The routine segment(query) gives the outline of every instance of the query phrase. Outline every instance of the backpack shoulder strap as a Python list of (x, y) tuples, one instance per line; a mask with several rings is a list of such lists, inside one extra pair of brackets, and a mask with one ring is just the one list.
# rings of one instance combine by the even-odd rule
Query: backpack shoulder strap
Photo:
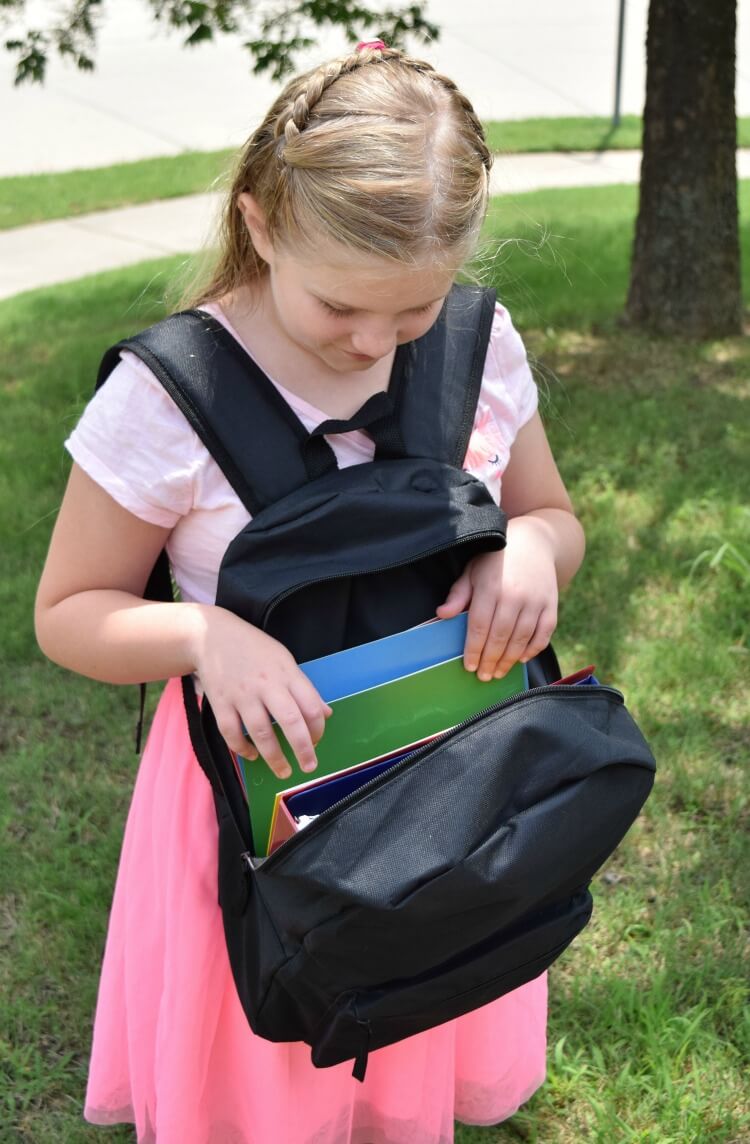
[[(132, 351), (148, 366), (175, 402), (220, 467), (252, 516), (310, 479), (303, 446), (314, 436), (316, 444), (325, 448), (319, 425), (316, 435), (310, 435), (264, 373), (220, 323), (203, 311), (186, 311), (171, 316), (139, 334), (115, 344), (104, 354), (95, 388), (101, 387), (117, 364), (122, 350)], [(477, 403), (494, 310), (495, 291), (454, 286), (437, 322), (422, 339), (398, 349), (388, 394), (369, 399), (379, 420), (392, 424), (385, 437), (409, 455), (436, 457), (460, 467), (465, 456)], [(158, 600), (172, 600), (172, 584), (166, 553), (160, 553), (143, 595)], [(143, 724), (145, 688), (142, 683), (135, 751), (139, 751)], [(368, 425), (364, 407), (350, 421), (349, 428)], [(343, 423), (330, 423), (329, 432), (346, 431)]]
[(312, 477), (307, 446), (313, 442), (324, 450), (320, 471), (336, 462), (322, 435), (377, 425), (381, 433), (377, 439), (379, 455), (430, 456), (461, 467), (474, 419), (494, 310), (494, 291), (459, 285), (452, 290), (437, 322), (422, 338), (398, 349), (388, 393), (374, 396), (350, 420), (325, 422), (310, 435), (270, 380), (221, 323), (205, 312), (194, 310), (175, 314), (106, 351), (99, 371), (97, 387), (103, 384), (118, 362), (121, 350), (133, 352), (148, 366), (184, 414), (252, 515), (306, 483)]
[(459, 468), (463, 465), (474, 421), (494, 314), (496, 296), (495, 290), (467, 285), (453, 287), (439, 320), (424, 337), (412, 344), (412, 358), (407, 369), (407, 383), (398, 387), (395, 394), (396, 412), (409, 455), (437, 457)]
[(288, 441), (284, 463), (289, 489), (300, 486), (307, 478), (299, 446), (308, 436), (307, 431), (261, 369), (216, 318), (197, 310), (177, 313), (110, 348), (102, 360), (96, 384), (99, 389), (119, 361), (121, 350), (129, 350), (142, 360), (161, 383), (213, 457), (252, 516), (270, 501), (263, 494), (263, 484), (256, 481), (256, 475), (279, 467), (279, 439)]

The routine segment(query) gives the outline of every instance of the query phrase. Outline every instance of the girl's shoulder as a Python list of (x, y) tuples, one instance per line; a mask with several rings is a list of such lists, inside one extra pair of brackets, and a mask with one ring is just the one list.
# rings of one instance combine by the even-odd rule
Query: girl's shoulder
[(513, 324), (509, 311), (501, 302), (496, 302), (483, 376), (483, 386), (492, 386), (502, 389), (522, 407), (533, 401), (536, 409), (536, 387), (529, 364), (527, 352), (521, 336)]
[(523, 340), (513, 324), (510, 314), (503, 304), (497, 302), (485, 362), (479, 401), (478, 415), (489, 408), (499, 420), (506, 424), (514, 438), (518, 430), (535, 414), (538, 404), (538, 394)]
[(474, 422), (464, 465), (487, 484), (495, 499), (499, 501), (502, 476), (509, 462), (511, 449), (520, 430), (536, 413), (538, 402), (537, 388), (532, 375), (523, 341), (513, 324), (509, 312), (500, 302), (496, 304)]
[(196, 479), (207, 458), (206, 450), (185, 418), (148, 367), (133, 354), (125, 350), (106, 382), (91, 399), (65, 444), (74, 461), (123, 507), (151, 523), (170, 528), (192, 507)]

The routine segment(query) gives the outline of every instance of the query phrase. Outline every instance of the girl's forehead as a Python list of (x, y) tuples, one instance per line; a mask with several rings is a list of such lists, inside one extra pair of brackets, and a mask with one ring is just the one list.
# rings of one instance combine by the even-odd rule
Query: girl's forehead
[(304, 287), (327, 300), (331, 297), (343, 304), (357, 308), (367, 302), (398, 305), (403, 302), (413, 305), (421, 305), (444, 296), (448, 292), (459, 267), (448, 267), (442, 262), (427, 261), (423, 263), (400, 262), (328, 244), (315, 253), (300, 253), (289, 256), (292, 271), (297, 273)]

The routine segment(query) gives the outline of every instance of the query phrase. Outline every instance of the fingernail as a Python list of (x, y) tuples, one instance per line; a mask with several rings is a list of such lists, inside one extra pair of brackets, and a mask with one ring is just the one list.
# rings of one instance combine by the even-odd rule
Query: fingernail
[(497, 669), (494, 674), (494, 679), (500, 679), (504, 677), (506, 673), (506, 671), (502, 669)]
[(465, 661), (465, 666), (466, 670), (471, 671), (475, 671), (477, 668), (477, 662), (473, 660)]
[(492, 675), (486, 671), (481, 671), (478, 675), (479, 680), (483, 682), (488, 682), (492, 679)]
[(316, 769), (317, 765), (317, 761), (308, 761), (300, 764), (301, 768), (304, 772), (310, 772)]
[(279, 772), (279, 777), (282, 779), (286, 779), (292, 776), (292, 771), (291, 767), (287, 766)]

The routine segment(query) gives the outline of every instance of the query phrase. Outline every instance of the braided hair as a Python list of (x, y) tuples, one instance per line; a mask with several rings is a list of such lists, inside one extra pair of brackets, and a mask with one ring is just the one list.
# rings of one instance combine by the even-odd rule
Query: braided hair
[(332, 60), (289, 81), (241, 152), (223, 216), (221, 250), (212, 280), (192, 302), (212, 300), (265, 274), (265, 265), (255, 250), (236, 203), (241, 192), (251, 192), (264, 212), (269, 239), (297, 250), (324, 238), (367, 254), (414, 264), (429, 261), (458, 267), (472, 252), (486, 211), (491, 158), (480, 122), (472, 106), (454, 82), (423, 61), (386, 47), (371, 46)]

